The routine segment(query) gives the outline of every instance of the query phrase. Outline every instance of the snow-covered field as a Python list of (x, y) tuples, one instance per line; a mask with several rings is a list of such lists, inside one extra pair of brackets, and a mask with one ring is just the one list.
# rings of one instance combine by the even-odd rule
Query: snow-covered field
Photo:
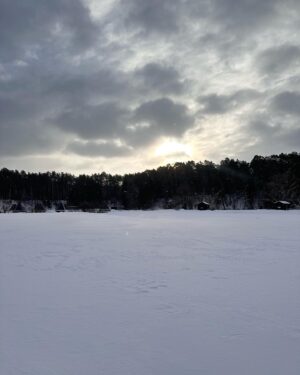
[(151, 212), (113, 212), (106, 214), (69, 213), (23, 214), (0, 214), (0, 375), (255, 375), (300, 375), (300, 211), (220, 211), (208, 212), (186, 211), (155, 211)]

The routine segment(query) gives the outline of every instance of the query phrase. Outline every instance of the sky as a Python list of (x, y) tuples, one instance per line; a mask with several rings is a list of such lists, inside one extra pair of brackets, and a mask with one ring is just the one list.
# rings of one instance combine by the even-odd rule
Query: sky
[(97, 173), (104, 170), (110, 173), (124, 173), (144, 170), (179, 161), (196, 161), (211, 160), (217, 162), (226, 157), (251, 160), (255, 154), (266, 155), (300, 150), (300, 0), (50, 0), (0, 0), (0, 167), (31, 171), (54, 170), (75, 173)]

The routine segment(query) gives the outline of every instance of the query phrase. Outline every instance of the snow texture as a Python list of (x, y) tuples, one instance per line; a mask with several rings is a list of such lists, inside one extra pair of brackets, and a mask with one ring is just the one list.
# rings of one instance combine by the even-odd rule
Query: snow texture
[(106, 214), (69, 213), (19, 214), (0, 214), (0, 236), (1, 240), (0, 265), (0, 375), (233, 375), (300, 375), (300, 211), (187, 211), (113, 212)]

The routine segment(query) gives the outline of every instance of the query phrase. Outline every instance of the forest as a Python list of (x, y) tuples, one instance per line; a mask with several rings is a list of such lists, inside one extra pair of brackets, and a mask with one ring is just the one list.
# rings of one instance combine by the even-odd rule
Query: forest
[(300, 206), (300, 153), (294, 153), (265, 156), (256, 156), (249, 162), (226, 158), (217, 164), (210, 161), (196, 162), (192, 161), (175, 163), (142, 172), (122, 175), (112, 175), (104, 172), (88, 175), (83, 174), (78, 176), (66, 173), (49, 172), (43, 173), (30, 173), (4, 168), (0, 170), (0, 200), (29, 201), (38, 200), (49, 206), (56, 201), (65, 201), (68, 205), (82, 209), (86, 208), (105, 207), (120, 209), (184, 208), (191, 209), (201, 201), (209, 202), (212, 208), (220, 209), (235, 208), (251, 209), (256, 208), (264, 208), (270, 201), (281, 200), (288, 200), (295, 208)]

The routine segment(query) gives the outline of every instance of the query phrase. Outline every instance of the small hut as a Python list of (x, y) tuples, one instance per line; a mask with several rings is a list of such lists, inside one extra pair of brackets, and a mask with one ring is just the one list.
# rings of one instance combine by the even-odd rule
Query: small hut
[(200, 210), (208, 210), (210, 208), (210, 204), (208, 202), (202, 201), (199, 203), (198, 202), (197, 209)]
[(287, 210), (291, 208), (291, 203), (287, 201), (282, 200), (280, 201), (276, 201), (273, 203), (274, 207), (274, 209)]

